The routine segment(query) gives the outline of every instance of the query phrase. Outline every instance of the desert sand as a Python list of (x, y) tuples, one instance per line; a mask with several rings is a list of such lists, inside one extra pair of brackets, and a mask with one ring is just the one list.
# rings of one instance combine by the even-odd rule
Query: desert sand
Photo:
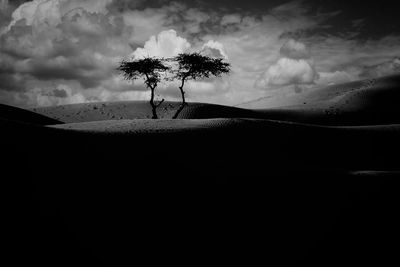
[[(272, 119), (301, 122), (306, 123), (337, 126), (344, 125), (350, 126), (396, 124), (400, 122), (400, 112), (397, 103), (400, 93), (398, 86), (400, 82), (400, 75), (396, 75), (378, 79), (368, 80), (330, 86), (309, 91), (303, 95), (297, 95), (291, 98), (288, 98), (286, 103), (281, 103), (280, 108), (273, 108), (265, 109), (269, 103), (262, 99), (241, 105), (239, 107), (255, 108), (266, 113), (266, 116)], [(269, 98), (268, 101), (274, 101)]]
[(262, 258), (282, 265), (337, 266), (345, 262), (352, 265), (389, 263), (396, 249), (388, 243), (399, 235), (396, 211), (400, 202), (398, 176), (400, 169), (397, 155), (400, 150), (399, 76), (339, 85), (308, 92), (306, 105), (299, 99), (284, 107), (268, 109), (258, 100), (253, 109), (231, 107), (190, 102), (176, 121), (171, 119), (180, 103), (166, 102), (159, 108), (160, 120), (149, 120), (151, 110), (147, 102), (93, 103), (25, 110), (4, 106), (0, 115), (2, 159), (7, 202), (7, 243), (34, 261), (42, 261), (44, 266), (99, 266), (118, 266), (138, 260), (154, 259), (152, 263), (173, 262), (184, 264), (195, 259), (198, 263), (209, 264), (215, 254), (226, 263), (256, 264)]
[[(400, 77), (395, 75), (378, 79), (360, 81), (314, 89), (301, 94), (297, 94), (291, 97), (287, 97), (285, 102), (273, 98), (261, 99), (232, 107), (202, 103), (192, 103), (183, 109), (178, 118), (183, 119), (243, 118), (267, 119), (318, 125), (337, 126), (358, 126), (375, 125), (396, 124), (400, 123), (400, 110), (396, 101), (400, 96), (398, 88)], [(72, 123), (113, 120), (151, 119), (151, 110), (149, 104), (144, 101), (129, 101), (125, 102), (94, 103), (60, 106), (30, 109), (36, 113), (66, 123)], [(159, 115), (161, 119), (171, 119), (179, 107), (179, 102), (164, 102), (158, 110)], [(273, 106), (279, 104), (279, 107)]]

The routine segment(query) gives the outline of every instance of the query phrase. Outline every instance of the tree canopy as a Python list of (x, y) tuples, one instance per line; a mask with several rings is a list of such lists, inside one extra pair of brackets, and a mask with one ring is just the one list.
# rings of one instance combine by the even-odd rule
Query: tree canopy
[(161, 73), (169, 70), (169, 67), (165, 66), (162, 59), (147, 57), (149, 58), (140, 59), (132, 61), (122, 61), (117, 69), (123, 73), (125, 79), (130, 80), (134, 80), (143, 77), (145, 78), (145, 83), (149, 88), (153, 88), (157, 87), (157, 85), (161, 80)]
[(225, 62), (224, 63), (222, 58), (213, 58), (206, 56), (202, 55), (197, 52), (193, 53), (186, 53), (180, 54), (173, 59), (178, 63), (178, 69), (176, 72), (175, 77), (181, 80), (185, 80), (192, 79), (194, 80), (204, 78), (208, 78), (212, 76), (220, 77), (221, 75), (230, 71), (230, 64)]

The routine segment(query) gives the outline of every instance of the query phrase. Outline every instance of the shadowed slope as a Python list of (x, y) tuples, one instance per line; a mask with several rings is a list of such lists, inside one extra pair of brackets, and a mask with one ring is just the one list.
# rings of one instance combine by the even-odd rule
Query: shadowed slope
[[(100, 265), (112, 266), (129, 265), (142, 260), (155, 262), (154, 253), (161, 262), (180, 262), (184, 265), (194, 259), (207, 263), (217, 256), (222, 262), (259, 263), (278, 262), (286, 267), (303, 260), (310, 266), (318, 266), (328, 258), (335, 267), (348, 256), (359, 262), (382, 262), (382, 256), (391, 248), (384, 236), (398, 237), (391, 231), (399, 226), (397, 216), (391, 216), (399, 200), (396, 180), (372, 179), (347, 172), (361, 170), (398, 171), (398, 160), (396, 156), (400, 150), (399, 126), (349, 127), (325, 127), (255, 119), (213, 119), (209, 120), (132, 120), (92, 122), (41, 127), (9, 121), (0, 121), (3, 137), (0, 141), (4, 166), (12, 174), (5, 179), (10, 208), (7, 218), (7, 230), (6, 242), (17, 248), (16, 259), (22, 253), (32, 262), (40, 262), (44, 266), (80, 266)], [(365, 260), (365, 252), (372, 256)]]
[(23, 109), (11, 106), (0, 104), (0, 118), (4, 119), (9, 120), (17, 121), (27, 123), (41, 125), (50, 125), (63, 123), (61, 121), (30, 111)]
[[(202, 119), (198, 120), (134, 120), (106, 121), (66, 124), (46, 127), (48, 131), (76, 147), (94, 145), (86, 150), (95, 155), (114, 155), (113, 157), (132, 159), (132, 150), (136, 156), (151, 155), (156, 151), (163, 150), (170, 156), (162, 160), (163, 164), (171, 160), (169, 164), (174, 165), (174, 161), (179, 158), (181, 163), (186, 160), (191, 169), (189, 162), (203, 162), (206, 158), (208, 163), (201, 167), (201, 172), (207, 172), (209, 166), (212, 170), (216, 164), (228, 164), (237, 163), (228, 168), (220, 175), (253, 174), (263, 172), (264, 162), (269, 162), (268, 172), (286, 175), (286, 171), (300, 171), (304, 169), (311, 171), (318, 169), (329, 171), (336, 169), (343, 170), (351, 169), (360, 170), (371, 168), (381, 169), (398, 167), (397, 161), (391, 154), (400, 149), (398, 136), (400, 129), (398, 125), (352, 127), (327, 127), (257, 119)], [(181, 158), (181, 151), (188, 151), (190, 157), (186, 159)], [(282, 166), (287, 164), (297, 166), (287, 170)], [(302, 158), (305, 152), (308, 158)], [(259, 158), (260, 152), (264, 156)], [(73, 148), (67, 147), (67, 151)]]
[[(399, 125), (352, 127), (325, 127), (255, 119), (213, 119), (211, 120), (137, 120), (109, 121), (67, 124), (44, 127), (35, 127), (9, 121), (2, 121), (1, 124), (5, 149), (9, 146), (15, 154), (20, 146), (28, 158), (34, 158), (34, 151), (40, 151), (43, 156), (58, 155), (57, 161), (63, 157), (94, 161), (110, 157), (118, 162), (122, 160), (142, 162), (138, 165), (143, 172), (149, 164), (142, 160), (153, 155), (155, 151), (169, 154), (158, 163), (165, 167), (174, 166), (177, 159), (191, 172), (193, 162), (205, 162), (196, 172), (211, 173), (215, 176), (270, 173), (285, 175), (289, 172), (294, 172), (322, 170), (327, 173), (336, 170), (388, 170), (398, 168), (398, 160), (394, 157), (400, 149)], [(182, 157), (182, 151), (187, 151), (189, 157)], [(157, 170), (163, 174), (163, 166)], [(222, 168), (226, 164), (231, 167)], [(287, 164), (293, 167), (287, 169)], [(217, 172), (221, 167), (223, 172)], [(267, 161), (268, 168), (264, 169)]]
[[(396, 75), (373, 80), (360, 81), (341, 85), (331, 86), (308, 93), (301, 97), (304, 103), (280, 108), (257, 110), (256, 111), (264, 113), (264, 117), (271, 119), (323, 125), (372, 125), (395, 124), (400, 123), (400, 92), (400, 75)], [(263, 103), (260, 101), (257, 106)]]
[[(5, 253), (14, 262), (26, 261), (21, 266), (37, 263), (41, 266), (127, 266), (140, 262), (183, 264), (216, 262), (224, 264), (254, 265), (258, 264), (292, 266), (390, 265), (397, 258), (398, 250), (391, 242), (400, 239), (399, 220), (395, 211), (399, 205), (398, 154), (400, 150), (399, 124), (376, 126), (330, 127), (254, 118), (275, 118), (284, 120), (337, 123), (354, 122), (362, 116), (368, 118), (364, 123), (394, 121), (396, 112), (397, 89), (384, 84), (376, 90), (354, 90), (330, 102), (332, 90), (323, 95), (322, 106), (315, 105), (307, 110), (297, 107), (281, 111), (256, 111), (206, 104), (191, 104), (182, 111), (180, 120), (170, 120), (179, 103), (161, 105), (163, 120), (148, 120), (151, 110), (147, 102), (96, 103), (37, 109), (40, 113), (71, 123), (44, 127), (0, 118), (1, 137), (0, 142), (6, 204), (4, 241), (7, 245)], [(341, 113), (336, 117), (322, 113), (327, 102), (360, 117), (354, 117)], [(389, 114), (388, 119), (375, 117), (371, 106), (381, 114)]]
[(177, 120), (170, 119), (158, 120), (141, 119), (139, 120), (120, 120), (116, 121), (112, 120), (106, 121), (100, 121), (77, 123), (72, 123), (56, 125), (50, 127), (60, 129), (73, 130), (103, 134), (108, 134), (112, 133), (119, 134), (132, 134), (139, 133), (143, 134), (150, 133), (160, 133), (189, 132), (197, 130), (212, 129), (212, 128), (225, 127), (230, 124), (234, 123), (234, 121), (225, 119), (181, 120), (183, 119)]

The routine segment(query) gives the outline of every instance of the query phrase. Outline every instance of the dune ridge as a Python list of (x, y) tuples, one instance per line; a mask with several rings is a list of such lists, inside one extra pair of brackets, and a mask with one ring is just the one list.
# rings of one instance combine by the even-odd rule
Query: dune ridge
[[(132, 250), (147, 259), (154, 256), (153, 248), (157, 242), (162, 260), (177, 252), (178, 259), (183, 253), (194, 259), (204, 257), (204, 250), (210, 249), (219, 253), (223, 243), (230, 256), (246, 254), (241, 259), (248, 264), (249, 256), (260, 250), (263, 258), (274, 259), (281, 263), (286, 258), (288, 263), (314, 260), (317, 267), (333, 257), (339, 265), (350, 255), (358, 264), (368, 251), (372, 256), (378, 250), (384, 256), (391, 248), (395, 256), (398, 251), (381, 236), (391, 238), (399, 223), (395, 211), (400, 201), (398, 192), (400, 168), (397, 155), (400, 150), (400, 125), (397, 121), (397, 87), (392, 80), (386, 84), (350, 91), (317, 103), (307, 110), (304, 106), (272, 110), (255, 110), (197, 103), (189, 103), (177, 121), (170, 118), (180, 103), (167, 103), (160, 120), (148, 119), (151, 111), (147, 102), (94, 103), (35, 109), (28, 112), (26, 117), (14, 116), (15, 120), (1, 118), (0, 161), (3, 167), (4, 175), (9, 236), (6, 242), (15, 244), (28, 258), (47, 259), (50, 252), (56, 262), (67, 258), (87, 266), (105, 264), (112, 267), (132, 260)], [(51, 119), (48, 125), (42, 119), (29, 123), (33, 110)], [(324, 113), (333, 104), (344, 110), (336, 115)], [(170, 240), (177, 240), (181, 245), (178, 250)], [(269, 246), (259, 245), (260, 240)], [(385, 113), (389, 118), (381, 118)], [(219, 238), (219, 242), (209, 242)]]
[[(247, 103), (240, 107), (235, 107), (202, 103), (189, 103), (179, 115), (177, 119), (203, 119), (226, 118), (247, 118), (288, 121), (309, 124), (332, 126), (351, 126), (400, 124), (400, 108), (397, 104), (400, 99), (400, 74), (377, 79), (353, 82), (316, 89), (298, 96), (297, 100), (288, 105), (277, 108), (248, 109)], [(32, 111), (65, 123), (73, 123), (98, 121), (148, 119), (152, 117), (150, 106), (146, 101), (125, 101), (126, 102), (91, 103), (62, 106), (37, 108), (30, 110)], [(171, 119), (179, 108), (180, 102), (164, 102), (157, 111), (161, 119)], [(264, 103), (255, 101), (257, 107)]]
[[(149, 119), (152, 117), (151, 108), (147, 101), (120, 101), (116, 102), (105, 102), (78, 104), (37, 108), (31, 109), (34, 112), (57, 119), (65, 123), (88, 122), (92, 121), (113, 120), (122, 120)], [(199, 103), (189, 103), (179, 114), (178, 119), (206, 119), (221, 118), (262, 117), (262, 114), (249, 110), (227, 106), (213, 104)], [(157, 110), (160, 119), (172, 119), (176, 112), (180, 107), (180, 103), (165, 101)]]

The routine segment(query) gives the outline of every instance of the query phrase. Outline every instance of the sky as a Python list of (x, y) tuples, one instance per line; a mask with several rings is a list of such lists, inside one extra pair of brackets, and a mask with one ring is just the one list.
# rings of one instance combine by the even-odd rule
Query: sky
[[(193, 1), (139, 0), (47, 0), (22, 1), (0, 0), (0, 103), (22, 107), (47, 106), (102, 101), (149, 100), (149, 93), (141, 80), (127, 82), (116, 69), (121, 60), (134, 60), (145, 56), (160, 57), (170, 57), (187, 52), (200, 52), (209, 56), (223, 58), (233, 66), (230, 75), (204, 80), (190, 81), (186, 88), (188, 101), (205, 102), (234, 105), (267, 96), (301, 94), (305, 89), (394, 74), (400, 72), (400, 23), (396, 1), (291, 0), (197, 0)], [(176, 82), (162, 82), (157, 89), (158, 99), (179, 100), (180, 95)]]

